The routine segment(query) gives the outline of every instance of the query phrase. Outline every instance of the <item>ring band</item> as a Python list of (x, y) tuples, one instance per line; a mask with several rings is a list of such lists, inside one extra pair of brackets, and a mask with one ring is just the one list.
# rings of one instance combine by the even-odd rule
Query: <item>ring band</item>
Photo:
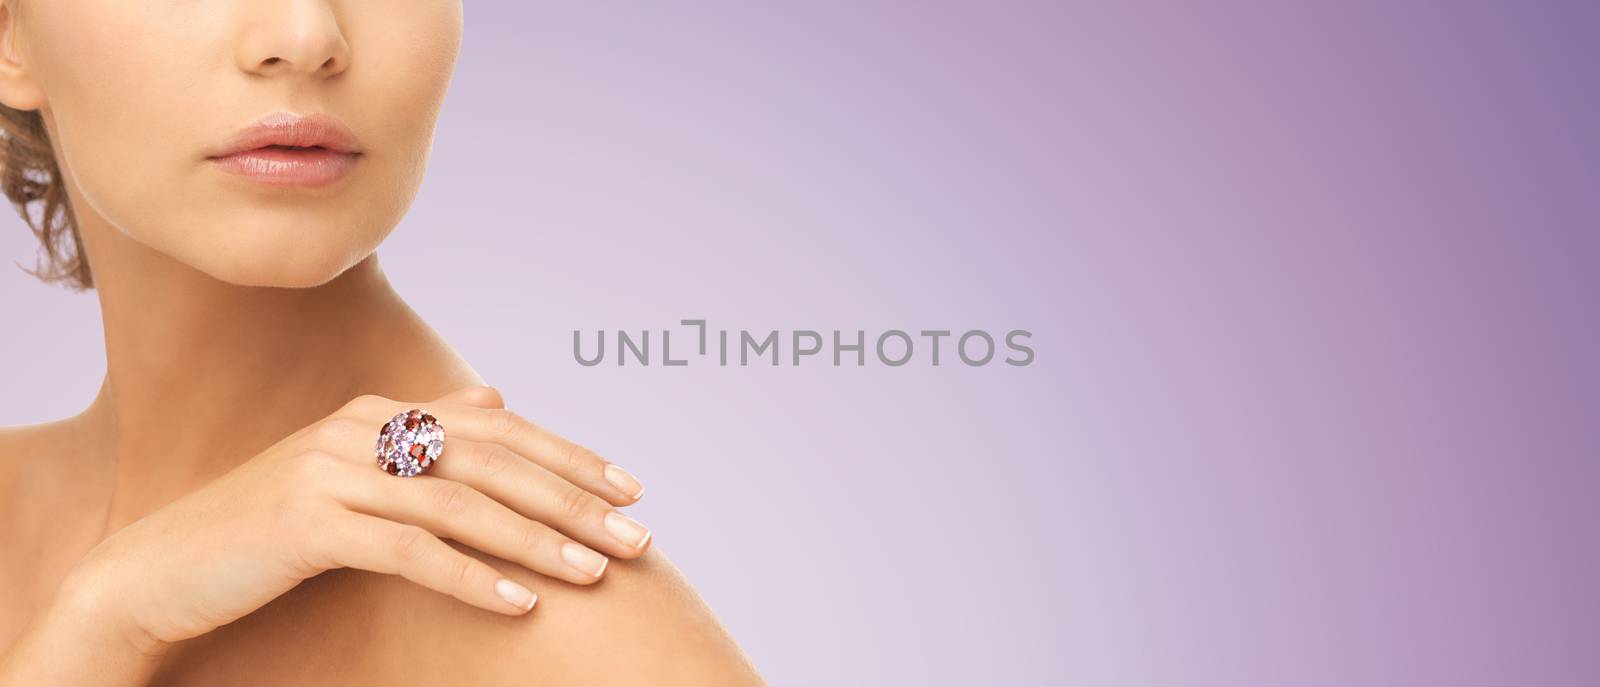
[(380, 428), (377, 442), (374, 451), (378, 466), (387, 473), (404, 477), (411, 477), (427, 471), (443, 454), (445, 435), (444, 428), (432, 415), (421, 409), (414, 408), (396, 415)]

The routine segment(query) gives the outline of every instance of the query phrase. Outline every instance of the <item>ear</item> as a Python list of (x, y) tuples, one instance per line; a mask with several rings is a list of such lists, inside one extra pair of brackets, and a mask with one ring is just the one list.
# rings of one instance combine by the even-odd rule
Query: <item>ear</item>
[(47, 100), (35, 81), (25, 63), (26, 46), (25, 39), (19, 31), (15, 8), (15, 0), (0, 0), (0, 103), (18, 110), (27, 111), (40, 109), (47, 104)]

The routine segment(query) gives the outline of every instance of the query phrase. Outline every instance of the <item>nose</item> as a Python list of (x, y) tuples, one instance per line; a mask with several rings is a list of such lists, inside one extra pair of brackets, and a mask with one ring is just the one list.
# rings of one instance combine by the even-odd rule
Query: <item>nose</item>
[(350, 59), (350, 49), (331, 3), (324, 0), (269, 0), (242, 4), (249, 16), (244, 24), (247, 34), (239, 42), (237, 55), (239, 68), (249, 73), (267, 76), (293, 74), (332, 76), (347, 70)]

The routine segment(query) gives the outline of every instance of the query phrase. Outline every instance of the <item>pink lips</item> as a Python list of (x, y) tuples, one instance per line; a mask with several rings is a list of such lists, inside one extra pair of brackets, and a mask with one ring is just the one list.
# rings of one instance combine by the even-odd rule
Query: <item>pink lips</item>
[(316, 188), (331, 185), (346, 176), (363, 154), (353, 134), (336, 118), (323, 114), (302, 115), (285, 110), (265, 116), (238, 132), (225, 143), (209, 152), (207, 159), (224, 171), (269, 185), (308, 188)]

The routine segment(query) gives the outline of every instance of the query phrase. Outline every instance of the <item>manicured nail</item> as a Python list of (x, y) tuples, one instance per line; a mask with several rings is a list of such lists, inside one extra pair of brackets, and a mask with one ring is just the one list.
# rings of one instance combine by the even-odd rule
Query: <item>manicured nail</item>
[(604, 571), (609, 561), (607, 557), (577, 543), (567, 542), (562, 545), (561, 553), (567, 563), (583, 573), (596, 577), (600, 576)]
[(605, 517), (605, 525), (609, 532), (619, 541), (625, 545), (635, 548), (642, 547), (650, 537), (650, 531), (638, 522), (616, 511), (611, 511)]
[(645, 489), (640, 482), (627, 471), (614, 464), (608, 464), (604, 470), (605, 478), (621, 492), (633, 499), (640, 499)]
[(507, 602), (524, 611), (530, 610), (536, 602), (536, 596), (527, 588), (508, 579), (500, 579), (495, 586), (496, 593)]

